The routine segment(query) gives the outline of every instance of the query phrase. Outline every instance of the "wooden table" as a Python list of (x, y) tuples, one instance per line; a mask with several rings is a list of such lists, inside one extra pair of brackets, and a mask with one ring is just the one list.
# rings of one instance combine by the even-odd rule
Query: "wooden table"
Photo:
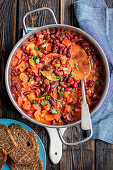
[[(49, 140), (48, 135), (45, 129), (36, 125), (32, 123), (27, 120), (23, 120), (20, 113), (15, 109), (10, 100), (7, 94), (5, 86), (4, 77), (5, 65), (9, 55), (12, 49), (16, 43), (22, 36), (22, 31), (23, 27), (22, 20), (25, 13), (31, 10), (41, 7), (50, 7), (54, 12), (56, 16), (58, 23), (64, 23), (69, 25), (73, 25), (78, 27), (78, 24), (74, 15), (73, 6), (73, 0), (0, 0), (0, 57), (0, 61), (1, 65), (0, 76), (0, 116), (3, 118), (10, 118), (18, 120), (28, 125), (37, 132), (39, 136), (43, 142), (47, 155), (47, 170), (92, 170), (96, 169), (99, 170), (113, 170), (113, 145), (108, 144), (104, 142), (97, 140), (91, 140), (84, 144), (74, 147), (69, 147), (63, 146), (63, 153), (61, 161), (56, 165), (52, 164), (49, 158), (48, 149), (49, 151)], [(27, 20), (27, 25), (30, 26), (43, 25), (53, 23), (52, 18), (47, 13), (43, 13), (39, 16), (30, 16)], [(80, 128), (78, 124), (76, 127), (67, 129), (64, 135), (67, 140), (72, 135), (72, 140), (79, 140), (80, 132)], [(106, 0), (108, 7), (113, 7), (113, 0)], [(72, 133), (73, 131), (73, 136)]]

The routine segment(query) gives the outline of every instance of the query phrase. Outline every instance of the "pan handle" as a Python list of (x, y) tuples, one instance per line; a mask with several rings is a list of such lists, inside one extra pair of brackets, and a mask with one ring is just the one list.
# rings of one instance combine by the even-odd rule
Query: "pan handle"
[(36, 9), (29, 12), (25, 14), (25, 15), (23, 19), (23, 24), (25, 33), (27, 34), (27, 29), (25, 20), (27, 19), (25, 18), (31, 14), (35, 13), (36, 12), (42, 11), (45, 10), (43, 11), (47, 10), (50, 11), (54, 20), (55, 24), (57, 24), (57, 21), (54, 13), (51, 9), (47, 7), (43, 7), (43, 8)]
[(58, 127), (57, 129), (59, 136), (63, 144), (67, 145), (68, 146), (75, 146), (79, 144), (81, 144), (88, 141), (92, 136), (93, 135), (93, 131), (92, 127), (89, 129), (86, 130), (90, 130), (90, 135), (84, 139), (80, 141), (73, 143), (67, 143), (63, 138), (63, 136), (61, 131)]

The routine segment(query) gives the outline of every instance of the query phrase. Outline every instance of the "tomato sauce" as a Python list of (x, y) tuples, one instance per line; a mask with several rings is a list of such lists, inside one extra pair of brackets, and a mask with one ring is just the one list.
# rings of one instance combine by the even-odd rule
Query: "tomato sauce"
[(99, 55), (92, 45), (82, 36), (73, 31), (66, 30), (62, 29), (47, 29), (46, 31), (38, 32), (22, 45), (22, 47), (16, 51), (11, 63), (11, 88), (15, 99), (22, 110), (28, 115), (39, 122), (46, 123), (44, 124), (60, 125), (75, 122), (81, 119), (81, 109), (82, 97), (81, 80), (88, 75), (86, 79), (85, 88), (87, 102), (91, 111), (96, 106), (100, 99), (100, 95), (103, 93), (104, 81), (104, 74), (103, 67), (102, 63), (99, 58)]

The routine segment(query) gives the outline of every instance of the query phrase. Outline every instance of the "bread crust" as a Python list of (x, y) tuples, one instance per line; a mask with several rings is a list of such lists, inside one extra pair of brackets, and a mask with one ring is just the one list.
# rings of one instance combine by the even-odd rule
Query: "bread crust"
[[(35, 145), (33, 139), (30, 135), (28, 131), (27, 131), (21, 126), (17, 124), (14, 124), (9, 127), (9, 128), (11, 131), (11, 133), (17, 144), (18, 145), (17, 148), (10, 153), (9, 154), (10, 158), (12, 159), (14, 163), (18, 163), (20, 161), (28, 154), (33, 151)], [(29, 138), (29, 142), (28, 139), (26, 140), (30, 143), (29, 144), (28, 148), (25, 148), (25, 143), (24, 143), (20, 143), (20, 139), (21, 140), (24, 142), (23, 139), (24, 138), (25, 140), (25, 136), (26, 134), (26, 138)], [(19, 148), (21, 144), (21, 147), (23, 147), (21, 151), (21, 154), (24, 154), (22, 155), (18, 154), (18, 151), (20, 151)], [(21, 137), (18, 136), (19, 134), (22, 130), (23, 134), (25, 134)], [(18, 135), (17, 133), (16, 131), (18, 131)], [(21, 136), (22, 134), (22, 133), (20, 134)]]
[(17, 144), (14, 139), (9, 128), (5, 125), (0, 125), (0, 129), (4, 128), (7, 132), (8, 137), (10, 138), (11, 144), (12, 146), (13, 144), (13, 147), (9, 149), (7, 149), (5, 145), (4, 147), (2, 143), (2, 147), (1, 145), (0, 148), (5, 150), (6, 154), (8, 154), (14, 150), (17, 146)]
[(3, 161), (1, 167), (0, 165), (0, 170), (2, 170), (2, 169), (5, 164), (7, 160), (7, 155), (4, 149), (1, 148), (0, 151), (1, 152), (3, 153), (3, 158), (4, 156)]

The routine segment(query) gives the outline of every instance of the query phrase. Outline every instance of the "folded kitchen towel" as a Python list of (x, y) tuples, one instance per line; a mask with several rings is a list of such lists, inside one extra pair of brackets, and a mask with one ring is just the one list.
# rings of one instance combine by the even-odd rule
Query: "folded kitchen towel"
[(102, 105), (98, 111), (92, 116), (93, 129), (94, 133), (93, 135), (93, 139), (99, 139), (109, 143), (113, 144), (113, 10), (112, 8), (108, 8), (104, 0), (79, 0), (75, 2), (74, 3), (74, 8), (75, 14), (81, 29), (90, 34), (100, 45), (104, 51), (106, 55), (109, 62), (110, 70), (110, 84), (109, 88), (108, 93)]

